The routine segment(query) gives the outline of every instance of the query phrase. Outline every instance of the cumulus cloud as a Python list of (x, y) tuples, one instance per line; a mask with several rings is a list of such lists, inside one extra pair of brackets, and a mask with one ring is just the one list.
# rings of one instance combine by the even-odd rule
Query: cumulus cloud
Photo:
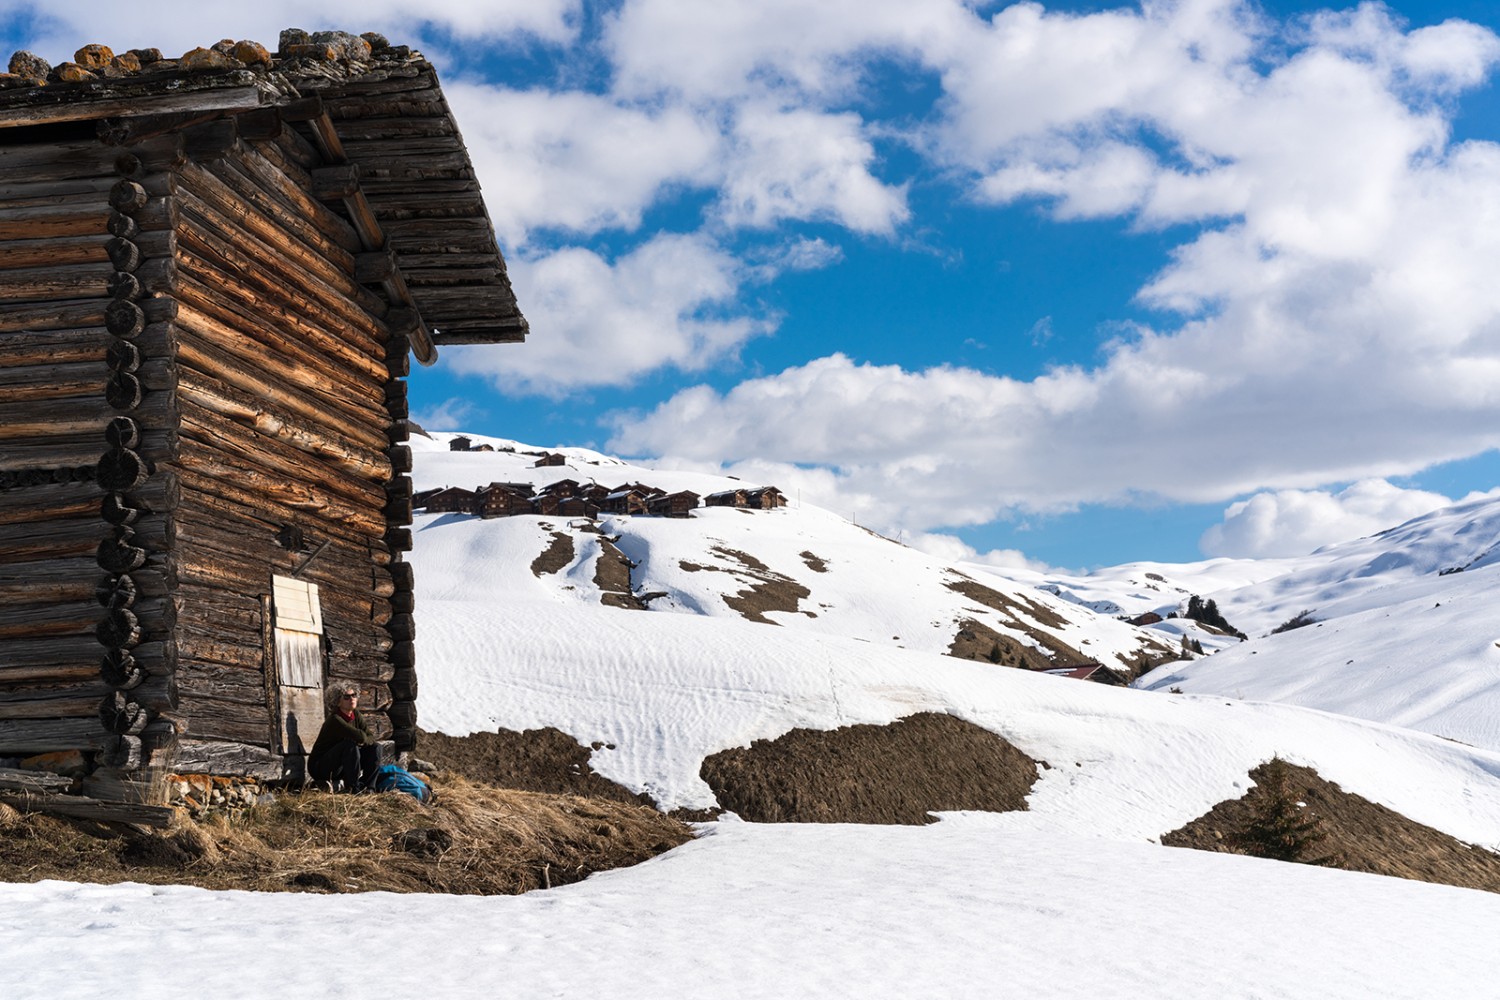
[(985, 522), (1007, 508), (1045, 509), (1152, 497), (1205, 503), (1271, 487), (1291, 490), (1405, 473), (1500, 445), (1500, 144), (1448, 142), (1448, 96), (1485, 78), (1500, 57), (1500, 40), (1486, 30), (1452, 23), (1411, 33), (1377, 7), (1361, 8), (1343, 20), (1311, 19), (1300, 35), (1272, 38), (1243, 5), (1212, 0), (1185, 1), (1083, 16), (1048, 14), (1035, 4), (1006, 7), (944, 55), (945, 121), (937, 150), (972, 170), (980, 197), (1044, 199), (1063, 215), (1122, 216), (1146, 225), (1193, 221), (1201, 229), (1140, 292), (1142, 304), (1179, 316), (1120, 336), (1094, 368), (1062, 368), (1026, 382), (946, 366), (913, 372), (834, 355), (719, 391), (686, 389), (642, 418), (617, 426), (614, 445), (629, 451), (774, 460), (827, 467), (839, 492), (878, 497), (891, 522), (920, 530)]
[(981, 552), (954, 536), (941, 533), (919, 533), (902, 539), (905, 543), (950, 565), (971, 564), (989, 569), (1008, 570), (1025, 570), (1038, 573), (1056, 572), (1055, 568), (1042, 561), (1030, 558), (1018, 550), (1010, 549), (994, 549)]
[(471, 400), (460, 397), (451, 397), (438, 404), (411, 413), (411, 419), (426, 431), (455, 431), (464, 429), (472, 421), (484, 416), (484, 410)]
[(702, 235), (661, 234), (614, 260), (578, 246), (511, 261), (510, 271), (516, 286), (526, 289), (525, 311), (533, 328), (547, 332), (519, 349), (504, 352), (445, 348), (445, 361), (455, 372), (489, 376), (500, 391), (559, 394), (570, 388), (597, 385), (626, 385), (645, 373), (667, 366), (694, 371), (733, 354), (747, 339), (771, 331), (772, 320), (744, 313), (736, 306), (745, 266)]
[(719, 200), (719, 215), (728, 226), (769, 227), (784, 219), (830, 220), (856, 232), (889, 234), (910, 215), (903, 191), (878, 181), (869, 170), (876, 153), (857, 114), (830, 114), (804, 110), (784, 110), (763, 106), (744, 106), (738, 111), (732, 133), (734, 148), (726, 161), (726, 173)]
[(1303, 555), (1328, 544), (1371, 535), (1454, 502), (1438, 493), (1398, 487), (1382, 479), (1361, 480), (1337, 493), (1319, 490), (1285, 490), (1260, 493), (1227, 507), (1220, 524), (1212, 526), (1200, 539), (1200, 548), (1206, 555), (1254, 558)]
[(499, 239), (511, 246), (525, 245), (533, 228), (555, 228), (586, 236), (607, 228), (633, 230), (640, 226), (642, 213), (674, 186), (710, 186), (722, 173), (718, 125), (681, 107), (640, 108), (622, 105), (608, 96), (575, 91), (520, 90), (467, 82), (445, 85), (445, 93), (461, 122)]

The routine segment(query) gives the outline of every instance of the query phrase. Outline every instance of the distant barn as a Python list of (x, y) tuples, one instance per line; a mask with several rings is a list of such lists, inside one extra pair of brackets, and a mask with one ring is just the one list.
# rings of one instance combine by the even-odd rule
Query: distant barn
[(672, 517), (689, 517), (691, 511), (699, 505), (700, 495), (693, 492), (684, 490), (669, 494), (659, 494), (647, 499), (647, 511), (651, 514)]
[(775, 486), (751, 488), (742, 487), (710, 494), (704, 498), (704, 506), (721, 506), (745, 509), (775, 509), (786, 505), (787, 499)]
[(381, 736), (406, 751), (416, 735), (411, 517), (406, 381), (410, 356), (430, 365), (441, 345), (520, 342), (528, 327), (517, 307), (468, 154), (430, 62), (377, 36), (285, 32), (276, 55), (249, 43), (198, 50), (177, 61), (145, 49), (119, 55), (91, 45), (63, 68), (20, 57), (0, 80), (0, 735), (0, 758), (81, 750), (96, 794), (142, 795), (151, 768), (274, 777), (295, 772), (323, 717), (327, 686), (358, 684)]

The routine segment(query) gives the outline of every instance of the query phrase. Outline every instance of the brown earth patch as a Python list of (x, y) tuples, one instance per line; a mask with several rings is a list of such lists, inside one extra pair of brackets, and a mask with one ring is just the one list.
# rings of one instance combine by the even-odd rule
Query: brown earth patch
[(829, 731), (797, 729), (773, 740), (755, 740), (750, 747), (724, 750), (705, 759), (699, 773), (713, 790), (721, 806), (753, 822), (840, 822), (920, 825), (934, 821), (928, 812), (963, 810), (1008, 811), (1027, 809), (1025, 798), (1038, 776), (1035, 762), (998, 735), (949, 715), (922, 712), (887, 725), (856, 725)]
[(961, 658), (1030, 670), (1042, 670), (1056, 665), (1045, 652), (1021, 643), (1013, 637), (1004, 635), (976, 619), (963, 619), (958, 624), (958, 630), (948, 650), (948, 655)]
[[(1472, 846), (1344, 789), (1308, 768), (1289, 764), (1289, 788), (1315, 819), (1326, 838), (1314, 849), (1318, 855), (1333, 855), (1336, 868), (1500, 892), (1500, 855)], [(1163, 845), (1237, 854), (1227, 844), (1230, 837), (1245, 826), (1262, 790), (1259, 783), (1241, 798), (1218, 803), (1206, 814), (1160, 837)], [(1251, 780), (1263, 783), (1265, 763), (1250, 771)]]
[(540, 553), (532, 563), (530, 568), (535, 576), (540, 577), (546, 574), (556, 574), (571, 563), (576, 555), (572, 536), (566, 533), (553, 531), (551, 535), (552, 540), (547, 549)]
[(634, 594), (631, 576), (633, 564), (613, 543), (609, 537), (601, 535), (599, 542), (601, 550), (596, 563), (595, 582), (601, 592), (601, 603), (606, 606), (632, 610), (646, 610), (646, 605)]
[[(738, 612), (749, 621), (777, 625), (781, 624), (766, 617), (767, 612), (778, 611), (798, 614), (800, 600), (810, 597), (812, 591), (794, 581), (782, 579), (759, 582), (733, 596), (724, 594), (725, 605)], [(811, 618), (818, 616), (813, 612), (804, 610), (800, 612)]]
[(506, 729), (457, 737), (439, 733), (420, 732), (418, 755), (444, 770), (457, 773), (474, 782), (527, 791), (581, 796), (620, 802), (651, 805), (651, 800), (594, 773), (590, 765), (591, 749), (555, 727), (516, 732)]
[(725, 604), (751, 622), (776, 625), (781, 624), (766, 617), (767, 612), (777, 611), (803, 614), (811, 618), (817, 618), (816, 612), (799, 608), (800, 601), (811, 596), (811, 590), (787, 577), (773, 571), (759, 559), (747, 553), (722, 546), (714, 546), (711, 551), (739, 563), (743, 568), (733, 570), (718, 566), (679, 561), (679, 567), (688, 572), (722, 572), (740, 577), (749, 576), (753, 581), (749, 587), (733, 595), (723, 594)]
[(451, 773), (438, 780), (439, 799), (430, 807), (400, 793), (353, 795), (287, 791), (233, 816), (218, 815), (199, 823), (182, 815), (171, 830), (146, 833), (138, 828), (22, 813), (0, 804), (0, 881), (23, 882), (51, 879), (111, 883), (185, 884), (215, 889), (336, 893), (369, 891), (509, 894), (581, 880), (593, 872), (638, 863), (691, 839), (689, 828), (647, 807), (593, 798), (548, 795), (483, 786)]
[[(1031, 669), (1079, 665), (1098, 661), (1097, 657), (1085, 653), (1038, 627), (1062, 628), (1070, 624), (1049, 607), (1027, 599), (1004, 594), (957, 573), (959, 578), (945, 583), (948, 588), (1007, 616), (1010, 625), (1025, 632), (1040, 648), (1023, 645), (972, 619), (962, 620), (948, 654), (961, 658), (983, 660)], [(1180, 652), (1165, 644), (1148, 640), (1131, 655), (1119, 654), (1115, 657), (1126, 668), (1123, 673), (1132, 680), (1159, 664), (1179, 659)], [(994, 659), (997, 644), (999, 659)]]
[(1049, 628), (1065, 628), (1069, 623), (1054, 611), (1046, 606), (1025, 599), (1003, 594), (958, 573), (959, 579), (947, 581), (946, 585), (949, 589), (961, 594), (978, 603), (1016, 618), (1029, 619)]
[(820, 573), (827, 573), (827, 561), (809, 551), (804, 551), (799, 554), (807, 566), (814, 571)]

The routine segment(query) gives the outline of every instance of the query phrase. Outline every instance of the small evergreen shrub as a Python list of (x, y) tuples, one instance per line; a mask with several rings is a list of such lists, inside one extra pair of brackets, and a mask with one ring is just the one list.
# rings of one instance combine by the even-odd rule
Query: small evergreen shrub
[(1258, 768), (1257, 785), (1248, 798), (1251, 813), (1243, 827), (1228, 837), (1231, 848), (1250, 856), (1324, 866), (1336, 866), (1338, 857), (1332, 855), (1314, 856), (1315, 849), (1327, 836), (1317, 815), (1305, 812), (1292, 785), (1290, 765), (1278, 755)]

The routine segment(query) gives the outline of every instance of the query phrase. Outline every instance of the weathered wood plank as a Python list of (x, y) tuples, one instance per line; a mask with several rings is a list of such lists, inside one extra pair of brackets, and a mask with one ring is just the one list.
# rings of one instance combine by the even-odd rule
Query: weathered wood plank
[(14, 756), (25, 753), (31, 754), (76, 749), (99, 749), (115, 737), (104, 730), (97, 717), (85, 719), (9, 720), (0, 721), (0, 754)]
[(275, 780), (281, 778), (283, 766), (281, 757), (263, 749), (236, 744), (184, 738), (176, 742), (169, 758), (171, 767), (179, 774), (240, 775), (260, 778), (264, 780)]
[(118, 116), (127, 117), (149, 115), (248, 109), (272, 103), (273, 97), (257, 86), (222, 87), (113, 98), (95, 98), (84, 101), (71, 100), (77, 92), (63, 85), (39, 89), (27, 95), (28, 104), (0, 109), (0, 127), (47, 124)]
[(0, 790), (32, 792), (60, 791), (71, 787), (73, 779), (48, 772), (24, 770), (9, 768), (0, 768)]
[(95, 327), (103, 328), (104, 322), (104, 311), (108, 301), (96, 299), (85, 299), (42, 303), (0, 304), (0, 334), (22, 331), (33, 332)]
[(0, 791), (0, 801), (22, 812), (37, 812), (105, 822), (133, 824), (165, 829), (171, 826), (177, 815), (177, 810), (170, 807), (124, 802), (106, 802), (84, 796), (52, 794), (40, 795)]

